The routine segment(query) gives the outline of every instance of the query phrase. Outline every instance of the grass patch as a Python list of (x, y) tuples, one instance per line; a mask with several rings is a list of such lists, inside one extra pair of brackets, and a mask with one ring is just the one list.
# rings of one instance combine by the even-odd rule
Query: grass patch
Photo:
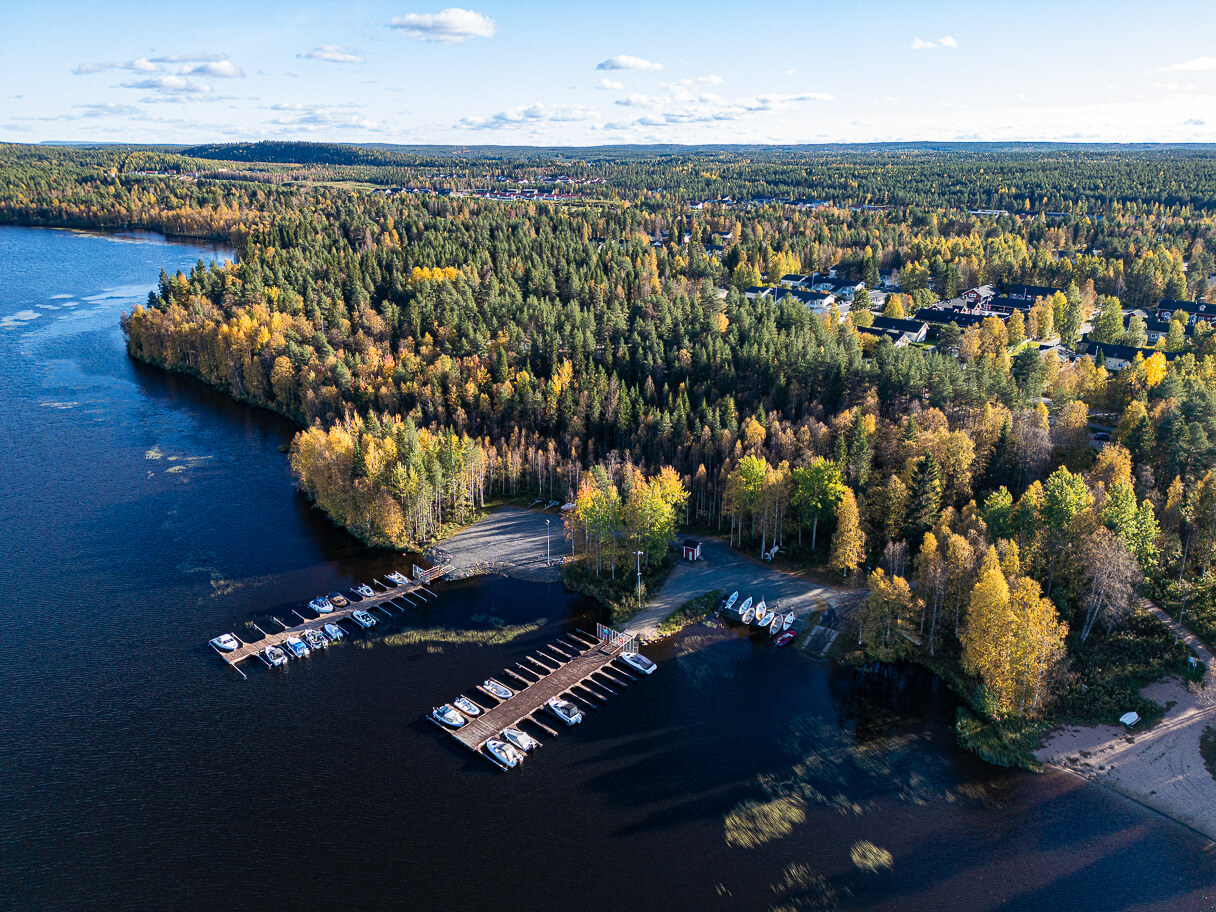
[(713, 590), (686, 602), (661, 621), (658, 626), (658, 632), (660, 636), (669, 636), (689, 625), (700, 622), (716, 607), (721, 597), (721, 590)]
[(893, 857), (890, 852), (877, 846), (870, 842), (863, 840), (853, 843), (850, 852), (850, 857), (855, 866), (861, 871), (874, 872), (891, 869), (893, 865)]
[(460, 630), (445, 628), (411, 629), (387, 635), (378, 641), (390, 646), (407, 646), (426, 645), (430, 651), (433, 647), (470, 645), (493, 646), (503, 645), (539, 630), (547, 623), (547, 619), (541, 618), (533, 622), (517, 625), (500, 627), (489, 630)]
[(1189, 650), (1182, 644), (1174, 643), (1174, 634), (1160, 620), (1138, 606), (1130, 614), (1124, 624), (1110, 634), (1096, 633), (1083, 644), (1071, 639), (1069, 645), (1071, 684), (1053, 715), (1057, 720), (1085, 724), (1115, 724), (1120, 716), (1129, 711), (1136, 711), (1148, 726), (1162, 718), (1164, 708), (1140, 695), (1141, 688), (1170, 674), (1187, 677)]
[[(564, 564), (562, 573), (564, 586), (569, 590), (594, 598), (610, 610), (612, 624), (618, 625), (632, 618), (639, 611), (636, 566), (617, 566), (615, 580), (609, 567), (604, 567), (600, 574), (596, 574), (594, 566), (586, 564), (586, 559), (581, 556)], [(673, 567), (673, 560), (668, 556), (661, 562), (642, 568), (642, 602), (644, 606), (650, 593), (659, 591)]]
[(726, 815), (724, 822), (724, 838), (728, 845), (749, 848), (757, 847), (790, 834), (795, 826), (806, 821), (805, 803), (802, 799), (794, 797), (780, 797), (769, 801), (748, 800), (737, 806)]

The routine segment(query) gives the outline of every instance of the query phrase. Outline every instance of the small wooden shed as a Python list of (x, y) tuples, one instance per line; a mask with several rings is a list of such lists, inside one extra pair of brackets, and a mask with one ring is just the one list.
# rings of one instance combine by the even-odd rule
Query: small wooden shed
[(700, 560), (702, 557), (702, 546), (701, 542), (692, 540), (687, 540), (683, 542), (683, 556), (685, 560), (692, 561)]

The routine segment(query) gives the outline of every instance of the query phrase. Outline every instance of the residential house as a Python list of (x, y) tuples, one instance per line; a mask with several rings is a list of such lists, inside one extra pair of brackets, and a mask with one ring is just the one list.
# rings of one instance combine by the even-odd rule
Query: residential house
[(1173, 314), (1180, 310), (1187, 314), (1189, 324), (1194, 325), (1197, 321), (1216, 322), (1216, 305), (1200, 302), (1196, 302), (1169, 300), (1162, 300), (1157, 306), (1156, 312), (1159, 319), (1168, 323), (1172, 318)]
[(848, 312), (849, 308), (848, 304), (838, 301), (833, 294), (802, 289), (781, 290), (777, 296), (780, 301), (789, 298), (793, 298), (801, 303), (813, 312), (822, 316), (826, 314), (831, 306), (836, 305), (842, 315)]
[[(1103, 363), (1108, 370), (1115, 371), (1120, 371), (1133, 363), (1137, 355), (1147, 359), (1158, 352), (1154, 349), (1144, 348), (1096, 342), (1089, 340), (1088, 333), (1081, 343), (1086, 353), (1096, 361)], [(1179, 356), (1176, 352), (1161, 352), (1167, 361), (1173, 361)]]
[(901, 347), (925, 341), (928, 330), (928, 323), (918, 320), (900, 319), (874, 315), (871, 327), (859, 328), (859, 331), (872, 335), (885, 336), (891, 339), (897, 347)]
[(968, 307), (975, 308), (981, 307), (996, 296), (996, 289), (990, 284), (971, 289), (963, 293), (960, 298)]
[[(1158, 320), (1151, 317), (1145, 316), (1144, 321), (1147, 332), (1147, 343), (1151, 346), (1156, 344), (1159, 339), (1165, 338), (1168, 334), (1170, 326), (1170, 320)], [(1184, 327), (1184, 335), (1188, 337), (1192, 336), (1194, 331), (1194, 325), (1188, 322)], [(1124, 327), (1125, 331), (1130, 327), (1130, 323), (1134, 313), (1124, 314)]]

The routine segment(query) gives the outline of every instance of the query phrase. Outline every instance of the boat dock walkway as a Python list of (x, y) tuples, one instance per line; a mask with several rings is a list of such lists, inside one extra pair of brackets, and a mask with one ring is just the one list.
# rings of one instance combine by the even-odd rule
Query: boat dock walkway
[(613, 664), (623, 652), (636, 649), (636, 639), (599, 624), (597, 636), (578, 630), (524, 658), (529, 665), (518, 664), (515, 671), (507, 670), (497, 679), (515, 691), (513, 697), (500, 699), (477, 687), (478, 703), (496, 703), (458, 729), (444, 729), (468, 749), (481, 753), (488, 740), (499, 736), (506, 729), (527, 720), (551, 735), (557, 735), (552, 726), (563, 727), (552, 716), (547, 724), (536, 718), (551, 698), (561, 697), (587, 708), (595, 708), (595, 701), (603, 702), (633, 681), (638, 680), (637, 676)]
[[(389, 604), (399, 600), (407, 604), (418, 605), (437, 596), (426, 587), (435, 579), (443, 575), (446, 567), (433, 567), (418, 574), (415, 579), (403, 584), (393, 584), (379, 580), (373, 581), (385, 590), (350, 604), (313, 619), (302, 619), (301, 623), (290, 627), (275, 619), (284, 628), (276, 632), (265, 632), (264, 638), (253, 643), (244, 643), (236, 649), (228, 652), (214, 649), (224, 660), (234, 667), (246, 659), (262, 656), (263, 651), (272, 646), (279, 646), (292, 636), (301, 636), (306, 630), (319, 630), (326, 625), (348, 618), (356, 612), (378, 608), (390, 615)], [(416, 594), (417, 601), (410, 597), (412, 593)]]

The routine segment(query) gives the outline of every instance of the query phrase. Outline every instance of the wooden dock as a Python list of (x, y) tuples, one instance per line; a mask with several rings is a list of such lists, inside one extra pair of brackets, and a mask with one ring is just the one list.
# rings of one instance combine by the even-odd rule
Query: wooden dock
[[(235, 667), (244, 660), (254, 657), (260, 657), (264, 650), (271, 646), (280, 646), (291, 636), (300, 636), (307, 630), (320, 630), (324, 625), (338, 622), (349, 617), (358, 611), (368, 611), (377, 607), (386, 614), (392, 615), (389, 605), (399, 600), (403, 603), (395, 606), (401, 609), (410, 604), (417, 605), (436, 596), (426, 586), (447, 571), (445, 567), (433, 567), (408, 583), (391, 585), (386, 581), (374, 581), (385, 590), (350, 604), (313, 619), (303, 619), (297, 624), (289, 626), (276, 619), (283, 629), (266, 633), (263, 639), (252, 643), (245, 643), (230, 652), (214, 649), (227, 663)], [(416, 601), (409, 596), (415, 594)]]
[(478, 686), (476, 703), (496, 703), (458, 729), (446, 729), (459, 743), (479, 753), (489, 739), (500, 736), (503, 730), (527, 720), (551, 735), (565, 725), (550, 714), (546, 723), (536, 718), (552, 697), (561, 697), (579, 705), (580, 709), (595, 708), (595, 701), (602, 702), (637, 679), (636, 675), (612, 664), (625, 651), (636, 648), (635, 639), (600, 625), (597, 635), (577, 631), (526, 657), (527, 665), (519, 664), (516, 671), (507, 671), (497, 676), (498, 680), (517, 692), (510, 698), (500, 700)]

